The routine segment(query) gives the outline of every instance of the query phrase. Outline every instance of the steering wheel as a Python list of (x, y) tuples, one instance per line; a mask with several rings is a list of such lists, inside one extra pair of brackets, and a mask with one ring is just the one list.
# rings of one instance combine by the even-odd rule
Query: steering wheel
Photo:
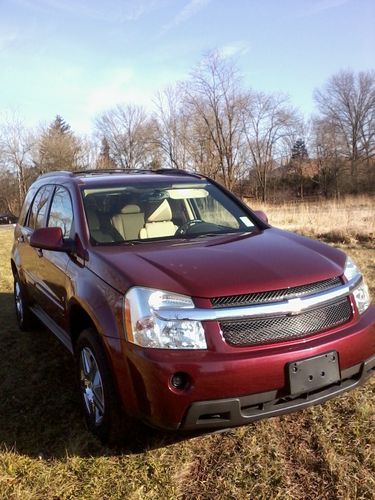
[(182, 225), (177, 229), (175, 234), (176, 236), (180, 236), (184, 235), (188, 233), (190, 228), (194, 226), (195, 224), (204, 222), (200, 219), (193, 219), (188, 221)]

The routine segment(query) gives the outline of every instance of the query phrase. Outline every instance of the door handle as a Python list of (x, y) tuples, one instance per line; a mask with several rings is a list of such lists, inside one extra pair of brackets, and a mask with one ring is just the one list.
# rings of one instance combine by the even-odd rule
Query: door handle
[(38, 258), (39, 257), (43, 257), (43, 253), (42, 249), (38, 248), (37, 251)]

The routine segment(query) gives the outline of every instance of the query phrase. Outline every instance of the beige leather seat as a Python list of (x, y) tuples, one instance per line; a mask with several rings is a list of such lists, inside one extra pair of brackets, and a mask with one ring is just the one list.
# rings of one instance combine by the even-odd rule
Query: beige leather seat
[(145, 222), (144, 215), (141, 211), (140, 206), (133, 204), (128, 204), (122, 208), (120, 213), (116, 214), (111, 218), (111, 222), (113, 226), (120, 234), (125, 240), (131, 240), (139, 238), (140, 231), (143, 227)]
[(113, 236), (107, 232), (102, 230), (100, 224), (99, 218), (95, 210), (91, 207), (87, 207), (86, 212), (87, 220), (91, 236), (96, 242), (101, 243), (106, 243), (113, 242), (114, 240)]
[(172, 212), (169, 204), (167, 200), (164, 200), (154, 212), (148, 217), (144, 228), (140, 232), (140, 238), (143, 239), (159, 237), (171, 236), (175, 234), (177, 227), (172, 220)]

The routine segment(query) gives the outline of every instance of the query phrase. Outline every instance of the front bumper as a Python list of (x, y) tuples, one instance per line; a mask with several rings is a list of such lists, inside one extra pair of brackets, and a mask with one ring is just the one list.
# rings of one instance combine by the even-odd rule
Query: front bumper
[[(375, 355), (375, 306), (371, 306), (362, 316), (353, 318), (351, 322), (329, 331), (303, 339), (266, 346), (244, 347), (233, 347), (224, 342), (216, 322), (207, 322), (205, 326), (211, 349), (199, 351), (186, 351), (154, 349), (146, 349), (125, 342), (128, 374), (119, 380), (120, 393), (123, 397), (124, 405), (132, 415), (142, 419), (153, 426), (167, 430), (229, 427), (248, 423), (258, 419), (293, 411), (322, 402), (357, 386), (373, 373), (373, 359)], [(289, 363), (321, 355), (333, 351), (337, 352), (339, 360), (339, 382), (308, 394), (290, 394), (286, 369)], [(185, 390), (176, 390), (171, 383), (171, 377), (177, 373), (186, 373), (191, 381)]]
[(277, 390), (234, 398), (195, 402), (189, 408), (180, 428), (184, 430), (210, 429), (230, 427), (244, 425), (264, 418), (276, 416), (300, 410), (310, 406), (322, 403), (343, 393), (353, 389), (364, 383), (369, 377), (375, 373), (375, 355), (362, 363), (341, 371), (341, 378), (338, 382), (309, 393), (303, 393), (296, 396), (287, 395), (279, 398)]

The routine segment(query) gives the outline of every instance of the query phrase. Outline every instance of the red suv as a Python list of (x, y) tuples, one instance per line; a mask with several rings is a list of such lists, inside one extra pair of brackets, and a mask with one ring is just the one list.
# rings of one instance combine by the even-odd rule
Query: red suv
[(11, 261), (17, 319), (21, 329), (29, 329), (35, 316), (52, 331), (75, 357), (82, 404), (90, 429), (104, 440), (114, 439), (122, 423), (134, 417), (159, 428), (188, 430), (221, 428), (236, 426), (299, 409), (324, 401), (359, 385), (375, 371), (375, 307), (371, 306), (367, 286), (358, 268), (343, 252), (319, 242), (270, 227), (263, 212), (254, 212), (224, 188), (203, 175), (166, 169), (154, 171), (115, 171), (57, 172), (41, 176), (29, 189), (16, 229)]

